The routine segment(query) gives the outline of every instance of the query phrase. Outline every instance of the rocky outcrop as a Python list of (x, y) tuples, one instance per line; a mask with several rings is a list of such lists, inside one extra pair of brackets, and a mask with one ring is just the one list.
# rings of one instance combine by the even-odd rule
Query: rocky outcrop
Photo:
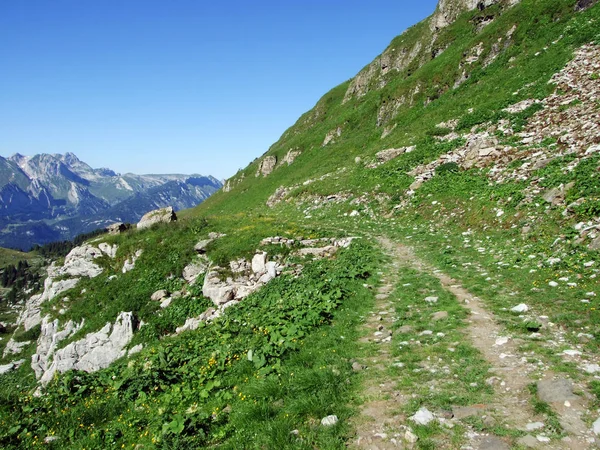
[(342, 129), (341, 127), (337, 127), (336, 129), (329, 131), (326, 135), (322, 144), (323, 147), (336, 142), (337, 138), (341, 137), (342, 133)]
[(116, 244), (112, 245), (112, 246), (106, 243), (99, 243), (98, 247), (102, 253), (103, 253), (109, 257), (114, 259), (116, 257), (116, 253), (118, 249), (118, 245)]
[(58, 344), (63, 340), (71, 336), (81, 329), (84, 323), (76, 324), (72, 321), (68, 321), (61, 330), (58, 319), (52, 320), (47, 316), (42, 320), (40, 337), (38, 338), (36, 352), (32, 357), (31, 366), (35, 373), (38, 380), (48, 368), (48, 360), (55, 351)]
[(100, 266), (95, 263), (95, 260), (105, 254), (111, 257), (116, 253), (117, 247), (103, 243), (98, 245), (103, 247), (104, 252), (100, 249), (87, 244), (75, 248), (66, 256), (63, 266), (58, 266), (54, 263), (49, 266), (47, 270), (48, 275), (44, 283), (44, 289), (42, 293), (32, 296), (27, 302), (17, 321), (17, 326), (22, 326), (26, 331), (41, 323), (42, 319), (40, 314), (41, 306), (44, 302), (51, 300), (60, 294), (75, 287), (78, 283), (81, 277), (86, 277), (93, 278), (101, 274), (103, 270)]
[(54, 375), (58, 373), (63, 373), (69, 370), (80, 370), (88, 372), (93, 372), (108, 367), (112, 362), (126, 355), (125, 348), (133, 338), (134, 322), (132, 312), (122, 312), (117, 318), (114, 324), (107, 323), (101, 330), (87, 335), (82, 339), (78, 340), (55, 352), (48, 367), (39, 378), (42, 384), (46, 384), (53, 379)]
[(192, 284), (196, 281), (199, 276), (205, 273), (209, 266), (209, 262), (207, 258), (198, 256), (194, 261), (186, 266), (183, 270), (182, 275), (186, 282)]
[(236, 275), (236, 278), (229, 277), (223, 281), (222, 276), (222, 269), (218, 267), (212, 267), (207, 273), (205, 277), (202, 291), (204, 296), (210, 299), (217, 306), (221, 306), (233, 301), (237, 302), (246, 297), (277, 276), (281, 271), (282, 267), (278, 266), (276, 262), (270, 261), (269, 263), (266, 252), (257, 252), (253, 258), (251, 264), (243, 260), (230, 262), (231, 271)]
[(462, 13), (476, 9), (482, 10), (496, 3), (503, 3), (508, 6), (512, 6), (520, 2), (520, 0), (439, 0), (436, 10), (430, 20), (430, 27), (432, 31), (435, 31), (448, 26), (454, 22), (458, 17)]
[(135, 252), (136, 253), (125, 260), (122, 270), (122, 273), (126, 273), (134, 269), (135, 268), (135, 264), (138, 258), (142, 255), (143, 251), (144, 250), (140, 249)]
[(366, 166), (369, 168), (375, 168), (391, 160), (396, 158), (405, 153), (409, 153), (415, 150), (416, 146), (409, 146), (411, 147), (396, 148), (386, 149), (376, 153), (376, 161)]
[(297, 157), (301, 154), (301, 150), (290, 149), (283, 159), (281, 163), (282, 165), (284, 164), (291, 165)]
[(4, 365), (0, 365), (0, 375), (2, 375), (17, 369), (25, 362), (25, 359), (20, 359), (22, 360), (13, 361), (9, 363)]
[(145, 214), (138, 223), (137, 226), (138, 229), (143, 229), (148, 228), (155, 224), (160, 223), (170, 223), (176, 221), (177, 217), (174, 211), (173, 207), (167, 207), (151, 211)]
[(260, 163), (257, 171), (255, 177), (263, 176), (267, 176), (271, 174), (275, 168), (276, 164), (277, 164), (277, 160), (276, 156), (266, 156)]

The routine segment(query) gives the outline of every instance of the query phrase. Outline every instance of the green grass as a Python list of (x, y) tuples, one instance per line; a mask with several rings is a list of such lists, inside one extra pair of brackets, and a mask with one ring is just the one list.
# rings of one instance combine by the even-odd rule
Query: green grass
[[(531, 203), (524, 202), (528, 181), (490, 184), (487, 169), (464, 170), (446, 163), (409, 199), (404, 194), (414, 179), (408, 172), (464, 145), (464, 138), (444, 143), (436, 138), (451, 131), (435, 127), (442, 121), (458, 119), (457, 131), (464, 133), (509, 119), (514, 132), (522, 130), (541, 106), (537, 104), (516, 115), (501, 110), (524, 99), (543, 99), (555, 90), (547, 81), (571, 59), (575, 48), (598, 39), (600, 5), (575, 14), (572, 0), (524, 0), (511, 9), (498, 7), (466, 13), (437, 35), (433, 47), (446, 50), (434, 58), (426, 46), (401, 70), (371, 81), (366, 95), (343, 102), (350, 81), (330, 90), (267, 151), (280, 159), (292, 148), (302, 152), (291, 166), (280, 166), (268, 177), (255, 177), (258, 159), (234, 176), (232, 193), (218, 192), (196, 209), (181, 212), (179, 222), (102, 239), (120, 245), (115, 259), (97, 259), (105, 271), (44, 305), (44, 313), (61, 320), (86, 321), (80, 333), (58, 344), (63, 346), (112, 321), (124, 310), (146, 323), (131, 342), (144, 344), (144, 351), (96, 373), (69, 372), (55, 379), (41, 398), (32, 395), (37, 386), (29, 364), (4, 376), (0, 385), (0, 445), (6, 448), (36, 448), (48, 436), (59, 437), (48, 448), (122, 448), (141, 444), (148, 448), (344, 448), (353, 431), (349, 420), (355, 413), (363, 375), (352, 372), (350, 361), (363, 353), (357, 342), (361, 317), (369, 312), (382, 256), (376, 246), (366, 242), (370, 236), (385, 235), (414, 246), (419, 256), (458, 280), (484, 303), (508, 333), (523, 342), (519, 350), (532, 362), (552, 365), (553, 370), (583, 383), (600, 399), (598, 383), (558, 353), (577, 344), (587, 354), (598, 355), (600, 340), (600, 305), (590, 293), (598, 291), (597, 266), (583, 263), (598, 260), (598, 253), (579, 240), (574, 224), (597, 217), (600, 211), (597, 177), (598, 155), (586, 158), (570, 171), (563, 170), (573, 157), (560, 157), (535, 173), (543, 190), (574, 182), (566, 202), (585, 198), (570, 217), (535, 197)], [(411, 325), (411, 334), (394, 333), (392, 358), (405, 366), (388, 368), (385, 375), (396, 380), (397, 390), (417, 395), (399, 412), (407, 417), (423, 405), (434, 411), (489, 401), (494, 393), (485, 383), (488, 366), (464, 335), (466, 311), (429, 275), (402, 268), (395, 293), (397, 326)], [(301, 277), (280, 276), (213, 323), (175, 337), (169, 335), (188, 318), (199, 314), (211, 304), (201, 294), (200, 283), (187, 287), (181, 279), (182, 269), (196, 257), (193, 246), (213, 231), (227, 234), (208, 246), (208, 258), (227, 269), (229, 261), (251, 257), (257, 249), (304, 266)], [(276, 235), (299, 238), (357, 235), (366, 237), (328, 261), (299, 261), (284, 247), (261, 247), (262, 238)], [(464, 445), (468, 428), (516, 438), (520, 432), (470, 419), (449, 430), (443, 426), (415, 427), (420, 449)], [(388, 50), (399, 52), (434, 38), (426, 21), (393, 40)], [(416, 144), (416, 149), (374, 169), (367, 167), (379, 150)], [(162, 311), (149, 297), (159, 288), (186, 294)], [(453, 85), (463, 72), (465, 55), (482, 43), (482, 58), (468, 67), (469, 79), (455, 89)], [(264, 203), (279, 186), (297, 186), (283, 202), (270, 210)], [(561, 432), (547, 404), (532, 404), (559, 436)], [(122, 275), (123, 262), (141, 248), (143, 252), (132, 271)], [(336, 142), (322, 147), (325, 134), (341, 126), (342, 134)], [(321, 427), (320, 418), (335, 413), (341, 421), (332, 428)], [(39, 328), (15, 334), (17, 341), (36, 339)], [(520, 138), (497, 133), (502, 144), (520, 146)], [(432, 312), (447, 310), (449, 319), (431, 323)], [(476, 24), (486, 14), (496, 19), (479, 32)], [(532, 309), (522, 316), (509, 309), (524, 302)], [(329, 194), (346, 194), (345, 201), (321, 203)], [(559, 349), (549, 344), (559, 328), (564, 339)], [(418, 302), (427, 294), (440, 297), (435, 306)], [(502, 43), (494, 62), (483, 64), (498, 42)], [(560, 143), (551, 136), (540, 146), (551, 149)], [(0, 320), (14, 320), (14, 313), (3, 311)], [(0, 259), (21, 256), (2, 250)], [(30, 357), (36, 345), (30, 345), (21, 357)], [(396, 128), (382, 140), (383, 127)], [(519, 168), (524, 160), (516, 159), (508, 167)], [(525, 238), (520, 231), (526, 226), (531, 229)], [(395, 114), (385, 108), (397, 103)], [(510, 40), (506, 35), (517, 24)]]

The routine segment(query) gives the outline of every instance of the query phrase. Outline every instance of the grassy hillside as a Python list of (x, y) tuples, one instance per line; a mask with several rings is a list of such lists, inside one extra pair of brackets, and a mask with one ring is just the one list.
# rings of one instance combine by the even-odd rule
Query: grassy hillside
[[(445, 28), (433, 27), (435, 16), (407, 30), (357, 76), (327, 93), (262, 156), (229, 180), (226, 187), (196, 208), (180, 213), (178, 222), (95, 240), (119, 246), (115, 256), (96, 259), (104, 271), (42, 305), (42, 314), (63, 324), (70, 320), (82, 327), (56, 345), (59, 350), (112, 322), (122, 310), (134, 313), (138, 326), (127, 349), (142, 344), (142, 350), (93, 373), (72, 370), (56, 377), (36, 396), (37, 382), (28, 363), (3, 375), (0, 391), (0, 445), (6, 448), (333, 448), (403, 445), (418, 448), (485, 448), (484, 442), (495, 442), (498, 448), (527, 448), (528, 436), (545, 448), (566, 448), (571, 441), (585, 449), (598, 445), (593, 429), (600, 403), (600, 312), (597, 302), (600, 241), (600, 128), (600, 5), (580, 9), (576, 0), (524, 0), (511, 7), (505, 2), (463, 13)], [(197, 329), (176, 334), (177, 329), (212, 305), (201, 293), (206, 273), (190, 284), (181, 275), (188, 263), (199, 260), (193, 246), (212, 232), (225, 234), (206, 245), (206, 257), (233, 283), (241, 258), (248, 263), (259, 250), (285, 268), (283, 273), (211, 322), (202, 322)], [(357, 236), (350, 246), (322, 259), (302, 255), (299, 240)], [(568, 379), (575, 389), (572, 406), (576, 419), (566, 413), (564, 403), (543, 400), (539, 379)], [(19, 358), (28, 358), (35, 352), (40, 326), (15, 332), (14, 341), (28, 342)], [(160, 289), (181, 293), (164, 309), (149, 297)], [(418, 425), (411, 419), (422, 407), (434, 412), (435, 422)], [(263, 240), (275, 236), (295, 240), (287, 246)], [(120, 270), (141, 249), (133, 271)], [(329, 414), (338, 418), (331, 427), (321, 423)], [(277, 158), (273, 172), (265, 169), (272, 157)], [(7, 355), (0, 364), (10, 364), (16, 357)], [(524, 425), (540, 422), (540, 432)], [(476, 325), (482, 315), (490, 324)]]

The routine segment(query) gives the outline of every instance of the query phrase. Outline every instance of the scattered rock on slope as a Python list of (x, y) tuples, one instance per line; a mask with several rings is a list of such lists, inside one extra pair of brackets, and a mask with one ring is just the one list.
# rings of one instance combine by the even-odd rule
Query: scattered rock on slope
[(177, 217), (172, 207), (163, 208), (151, 211), (145, 214), (138, 223), (137, 226), (138, 229), (144, 229), (152, 226), (157, 223), (168, 223), (176, 221)]
[(275, 167), (278, 159), (274, 156), (266, 156), (261, 162), (256, 173), (256, 177), (262, 176), (266, 176), (270, 175), (273, 171)]

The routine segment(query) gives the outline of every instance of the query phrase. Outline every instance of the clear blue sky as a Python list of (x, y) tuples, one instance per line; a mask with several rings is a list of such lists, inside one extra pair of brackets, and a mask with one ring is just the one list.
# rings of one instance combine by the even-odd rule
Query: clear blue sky
[(225, 179), (266, 151), (295, 120), (331, 88), (352, 77), (385, 48), (394, 36), (432, 13), (438, 0), (405, 1), (401, 0), (272, 0), (240, 1), (170, 0), (7, 0), (0, 3), (0, 155), (73, 152), (94, 167), (107, 167), (120, 172), (149, 173), (204, 173)]

